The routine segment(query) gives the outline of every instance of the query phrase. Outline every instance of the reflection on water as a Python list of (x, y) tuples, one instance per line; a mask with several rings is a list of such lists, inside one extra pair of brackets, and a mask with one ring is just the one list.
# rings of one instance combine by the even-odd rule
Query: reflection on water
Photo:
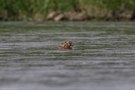
[[(34, 23), (12, 22), (3, 23), (0, 24), (0, 90), (134, 90), (135, 88), (134, 83), (135, 85), (135, 28), (134, 23), (100, 23), (80, 22), (76, 23), (72, 22), (53, 23), (49, 22), (45, 23)], [(75, 44), (73, 50), (58, 50), (57, 47), (58, 44), (67, 39), (72, 40)]]

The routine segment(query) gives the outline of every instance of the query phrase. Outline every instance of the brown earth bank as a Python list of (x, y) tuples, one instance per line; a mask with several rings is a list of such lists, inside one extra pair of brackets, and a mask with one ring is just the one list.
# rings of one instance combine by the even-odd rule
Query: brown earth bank
[[(94, 9), (89, 10), (91, 9), (79, 11), (68, 11), (64, 12), (56, 11), (51, 11), (46, 15), (39, 13), (34, 13), (29, 15), (29, 19), (28, 16), (21, 14), (8, 15), (8, 14), (6, 15), (0, 14), (0, 20), (3, 21), (24, 21), (22, 20), (31, 21), (51, 21), (49, 20), (54, 21), (90, 21), (94, 20), (107, 21), (131, 21), (135, 20), (135, 11), (133, 10), (128, 9), (124, 10), (120, 9), (122, 10), (111, 11), (105, 10), (107, 9), (96, 10), (96, 8), (92, 8)], [(3, 17), (4, 16), (6, 17)]]
[(46, 20), (59, 21), (64, 21), (62, 20), (69, 21), (79, 21), (94, 20), (102, 20), (107, 21), (111, 20), (109, 21), (113, 20), (114, 22), (114, 20), (118, 21), (116, 20), (121, 21), (134, 20), (135, 18), (135, 11), (131, 10), (121, 10), (113, 12), (111, 11), (110, 11), (103, 10), (98, 12), (94, 11), (90, 11), (89, 13), (86, 11), (79, 11), (81, 12), (71, 11), (66, 12), (62, 13), (64, 12), (54, 11), (50, 12), (46, 17)]

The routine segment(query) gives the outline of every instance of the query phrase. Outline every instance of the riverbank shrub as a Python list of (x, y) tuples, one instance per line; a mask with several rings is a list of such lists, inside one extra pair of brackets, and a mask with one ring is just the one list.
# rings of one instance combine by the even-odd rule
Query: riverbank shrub
[(27, 21), (33, 20), (38, 21), (42, 21), (46, 20), (46, 16), (51, 12), (54, 11), (63, 12), (61, 13), (72, 11), (76, 12), (80, 12), (84, 11), (88, 14), (90, 18), (89, 17), (90, 21), (92, 19), (111, 20), (116, 20), (127, 19), (129, 20), (134, 19), (135, 15), (135, 0), (0, 0), (0, 20), (5, 20), (3, 21), (10, 20), (29, 20)]

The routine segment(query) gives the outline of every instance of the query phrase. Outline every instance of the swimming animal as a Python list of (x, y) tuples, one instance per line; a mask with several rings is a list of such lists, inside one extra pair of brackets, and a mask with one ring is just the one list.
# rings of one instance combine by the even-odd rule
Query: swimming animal
[(72, 49), (73, 45), (73, 42), (69, 40), (67, 40), (65, 41), (59, 44), (61, 45), (57, 46), (60, 48), (58, 49)]

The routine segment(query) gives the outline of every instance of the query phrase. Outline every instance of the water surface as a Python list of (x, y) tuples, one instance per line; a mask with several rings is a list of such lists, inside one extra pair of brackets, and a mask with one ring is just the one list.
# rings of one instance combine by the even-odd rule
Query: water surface
[[(57, 23), (51, 22), (40, 23), (24, 22), (1, 22), (0, 25), (0, 90), (135, 90), (135, 39), (135, 23), (133, 22), (88, 22), (61, 22)], [(59, 50), (56, 46), (60, 43), (65, 40), (73, 40), (74, 44), (73, 50)]]

